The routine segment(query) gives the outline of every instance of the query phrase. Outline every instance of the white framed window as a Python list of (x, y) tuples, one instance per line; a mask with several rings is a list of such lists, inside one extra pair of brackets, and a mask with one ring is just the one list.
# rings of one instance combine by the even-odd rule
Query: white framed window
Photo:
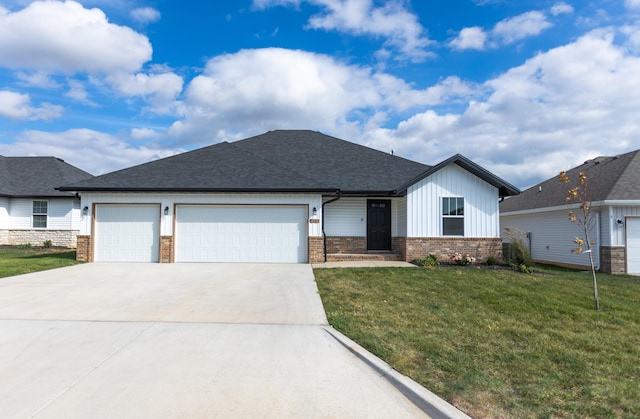
[(33, 228), (47, 228), (48, 201), (33, 201), (33, 207), (32, 224)]
[(464, 236), (464, 198), (460, 197), (442, 197), (442, 234), (445, 236)]

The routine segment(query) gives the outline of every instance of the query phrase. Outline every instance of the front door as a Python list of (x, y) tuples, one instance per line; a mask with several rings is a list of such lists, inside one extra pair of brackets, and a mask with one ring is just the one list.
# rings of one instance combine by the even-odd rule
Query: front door
[(367, 250), (391, 250), (391, 200), (367, 200)]

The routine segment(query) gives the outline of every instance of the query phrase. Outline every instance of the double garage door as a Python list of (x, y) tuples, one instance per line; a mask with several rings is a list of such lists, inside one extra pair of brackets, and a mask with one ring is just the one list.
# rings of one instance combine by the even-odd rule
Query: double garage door
[[(174, 232), (175, 262), (216, 262), (299, 263), (307, 261), (307, 206), (251, 205), (176, 205)], [(96, 205), (94, 261), (158, 262), (159, 251), (161, 208), (156, 205)]]

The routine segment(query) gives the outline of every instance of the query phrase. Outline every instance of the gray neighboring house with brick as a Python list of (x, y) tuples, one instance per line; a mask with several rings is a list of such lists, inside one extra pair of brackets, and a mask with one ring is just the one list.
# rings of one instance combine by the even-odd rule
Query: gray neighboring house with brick
[[(588, 187), (594, 216), (591, 237), (596, 244), (593, 254), (596, 264), (602, 272), (618, 274), (640, 274), (640, 149), (627, 153), (610, 157), (597, 157), (567, 171), (569, 177), (575, 184), (581, 171), (587, 176)], [(577, 254), (570, 252), (575, 246), (572, 238), (583, 235), (577, 225), (569, 221), (568, 211), (578, 205), (568, 206), (565, 199), (569, 186), (554, 177), (526, 190), (519, 195), (505, 200), (500, 204), (501, 222), (502, 227), (514, 227), (529, 234), (530, 249), (533, 257), (536, 261), (558, 264), (583, 269), (590, 269), (588, 254)]]
[(54, 188), (67, 183), (73, 183), (90, 178), (92, 175), (55, 157), (10, 157), (0, 156), (0, 245), (10, 245), (31, 244), (37, 246), (43, 245), (44, 241), (51, 240), (53, 246), (67, 247), (72, 248), (76, 247), (76, 237), (80, 229), (81, 212), (80, 207), (80, 200), (74, 193), (58, 191)]
[(235, 142), (224, 142), (64, 186), (61, 190), (79, 194), (87, 214), (82, 220), (78, 244), (78, 258), (87, 261), (194, 262), (244, 262), (311, 263), (350, 260), (410, 260), (433, 253), (441, 259), (450, 259), (455, 251), (469, 253), (480, 259), (501, 254), (498, 202), (501, 197), (517, 194), (519, 190), (461, 155), (455, 155), (433, 167), (312, 131), (288, 130), (271, 132)]

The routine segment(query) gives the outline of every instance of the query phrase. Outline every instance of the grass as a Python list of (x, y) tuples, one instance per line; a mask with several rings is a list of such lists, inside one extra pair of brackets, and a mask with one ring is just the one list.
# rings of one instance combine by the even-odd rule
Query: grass
[(20, 247), (4, 247), (0, 248), (0, 278), (33, 272), (63, 267), (77, 264), (81, 262), (75, 260), (76, 254), (75, 250), (44, 248), (39, 248), (22, 246)]
[(330, 324), (405, 374), (475, 418), (511, 417), (528, 418), (565, 417), (640, 417), (640, 278), (598, 274), (601, 312), (594, 311), (591, 276), (585, 273), (546, 267), (530, 275), (499, 269), (479, 269), (471, 267), (438, 267), (430, 268), (319, 269), (314, 272)]

